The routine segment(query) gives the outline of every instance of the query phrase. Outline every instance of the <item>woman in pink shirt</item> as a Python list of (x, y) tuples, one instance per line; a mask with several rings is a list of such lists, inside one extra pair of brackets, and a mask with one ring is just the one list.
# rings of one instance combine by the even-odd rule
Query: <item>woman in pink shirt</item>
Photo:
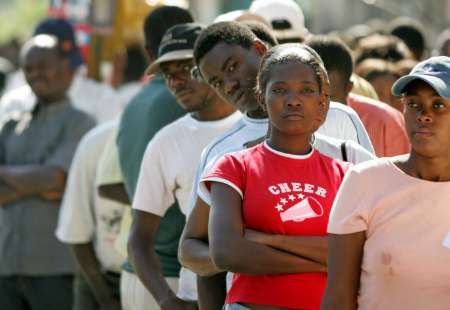
[(376, 160), (352, 167), (346, 176), (334, 203), (328, 228), (329, 235), (328, 283), (322, 309), (369, 309), (450, 310), (450, 57), (433, 57), (418, 64), (408, 75), (397, 80), (392, 89), (394, 95), (402, 95), (405, 106), (405, 122), (412, 149), (410, 154)]

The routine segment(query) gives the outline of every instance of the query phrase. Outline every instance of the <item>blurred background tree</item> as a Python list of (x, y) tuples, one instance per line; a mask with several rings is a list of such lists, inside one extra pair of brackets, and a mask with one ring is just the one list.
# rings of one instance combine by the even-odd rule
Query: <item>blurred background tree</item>
[(33, 30), (36, 23), (46, 16), (49, 3), (49, 0), (0, 0), (0, 44), (4, 44), (13, 39), (17, 39), (21, 41), (29, 36)]

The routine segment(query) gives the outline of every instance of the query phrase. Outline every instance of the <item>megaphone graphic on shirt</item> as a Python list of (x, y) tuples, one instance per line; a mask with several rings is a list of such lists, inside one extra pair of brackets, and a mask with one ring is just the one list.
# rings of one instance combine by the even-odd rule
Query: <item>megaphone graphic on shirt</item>
[(290, 221), (301, 222), (306, 219), (318, 217), (322, 216), (324, 212), (322, 205), (318, 201), (312, 197), (307, 197), (292, 207), (285, 211), (280, 213), (281, 220), (284, 222)]

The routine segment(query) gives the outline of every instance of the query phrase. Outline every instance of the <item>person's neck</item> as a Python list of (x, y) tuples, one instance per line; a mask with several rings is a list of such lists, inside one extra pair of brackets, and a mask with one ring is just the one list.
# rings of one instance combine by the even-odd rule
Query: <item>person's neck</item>
[(411, 176), (421, 179), (429, 181), (440, 182), (446, 182), (450, 181), (450, 156), (423, 157), (412, 150), (411, 153), (404, 163), (402, 163), (400, 167), (405, 173)]
[(230, 104), (218, 101), (217, 102), (213, 102), (209, 104), (199, 111), (192, 112), (191, 115), (193, 118), (199, 121), (215, 121), (223, 119), (227, 117), (236, 112), (236, 109)]
[(247, 112), (247, 116), (254, 119), (263, 119), (268, 117), (266, 112), (261, 108), (256, 109), (258, 110), (248, 111)]
[(43, 105), (49, 106), (50, 105), (56, 104), (62, 101), (66, 98), (65, 94), (64, 96), (59, 96), (52, 98), (38, 98), (38, 102)]
[(269, 146), (278, 151), (289, 154), (300, 155), (305, 155), (311, 152), (312, 145), (311, 144), (311, 138), (312, 138), (311, 134), (299, 135), (294, 136), (292, 135), (287, 135), (278, 133), (271, 130), (270, 137), (266, 140)]

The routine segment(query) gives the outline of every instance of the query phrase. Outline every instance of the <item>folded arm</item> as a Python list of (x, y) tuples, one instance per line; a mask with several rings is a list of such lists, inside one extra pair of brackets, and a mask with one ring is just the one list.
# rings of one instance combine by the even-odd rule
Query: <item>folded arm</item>
[(107, 184), (98, 186), (98, 192), (101, 197), (115, 201), (126, 205), (130, 205), (130, 200), (128, 195), (125, 189), (124, 183), (117, 183), (113, 184)]
[(20, 192), (14, 188), (5, 183), (4, 181), (0, 180), (0, 204), (2, 207), (9, 203), (11, 203), (20, 199), (25, 196), (25, 195)]
[(285, 251), (314, 261), (320, 264), (327, 265), (328, 247), (328, 237), (316, 236), (295, 236), (287, 235), (269, 234), (249, 229), (245, 229), (245, 238), (254, 242), (267, 245), (277, 249)]
[(11, 189), (20, 195), (20, 197), (32, 195), (40, 195), (44, 198), (49, 199), (59, 199), (63, 194), (66, 178), (66, 172), (60, 168), (51, 166), (35, 165), (2, 165), (0, 168), (0, 180)]
[(208, 241), (208, 224), (210, 207), (200, 198), (198, 196), (194, 207), (188, 218), (180, 240), (179, 252), (178, 254), (181, 264), (201, 276), (211, 276), (222, 271), (212, 262)]
[(245, 238), (242, 216), (242, 202), (241, 198), (237, 192), (229, 186), (225, 184), (213, 182), (211, 188), (212, 206), (209, 224), (210, 250), (213, 262), (220, 268), (229, 271), (257, 275), (264, 275), (309, 272), (325, 272), (327, 267), (309, 259), (302, 257), (262, 244), (251, 241)]
[(178, 255), (181, 264), (197, 274), (198, 301), (200, 309), (220, 309), (225, 302), (226, 292), (226, 272), (221, 271), (213, 262), (209, 253), (208, 230), (209, 211), (210, 207), (202, 199), (198, 197), (192, 211), (188, 217), (184, 230), (181, 237)]

